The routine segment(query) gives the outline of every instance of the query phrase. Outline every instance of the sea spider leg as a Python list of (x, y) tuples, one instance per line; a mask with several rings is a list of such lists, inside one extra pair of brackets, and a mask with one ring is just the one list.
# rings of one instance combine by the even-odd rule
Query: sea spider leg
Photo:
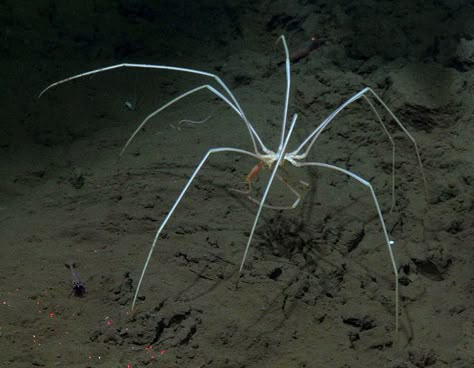
[[(264, 204), (264, 208), (272, 209), (277, 210), (291, 210), (296, 208), (300, 202), (303, 196), (299, 191), (294, 188), (294, 184), (290, 184), (286, 177), (276, 174), (277, 179), (281, 182), (294, 194), (296, 198), (293, 203), (289, 206), (279, 206)], [(253, 197), (249, 196), (247, 198), (251, 201), (259, 205), (261, 201)], [(306, 183), (300, 180), (300, 184), (305, 185), (305, 189), (310, 186)], [(279, 168), (282, 170), (282, 167)]]
[[(199, 91), (207, 89), (218, 97), (231, 107), (245, 122), (245, 118), (238, 109), (234, 106), (232, 102), (226, 98), (223, 94), (210, 85), (202, 85), (181, 94), (163, 105), (159, 108), (148, 115), (138, 126), (129, 138), (121, 150), (120, 155), (124, 155), (123, 154), (129, 145), (138, 133), (144, 126), (148, 121), (164, 110), (180, 100), (190, 95)], [(207, 121), (206, 118), (203, 122)], [(255, 152), (258, 154), (258, 151)]]
[(299, 167), (309, 166), (326, 168), (343, 173), (351, 177), (368, 188), (371, 194), (383, 231), (384, 237), (391, 261), (393, 273), (394, 273), (395, 287), (395, 333), (398, 334), (399, 322), (399, 297), (398, 274), (398, 268), (392, 248), (394, 242), (390, 240), (380, 206), (373, 186), (366, 180), (352, 172), (334, 165), (317, 162), (298, 162), (294, 164)]
[(243, 267), (248, 253), (259, 218), (267, 197), (272, 183), (276, 175), (282, 161), (285, 157), (285, 150), (287, 146), (292, 133), (295, 126), (298, 115), (294, 114), (292, 121), (284, 142), (282, 146), (278, 149), (276, 160), (269, 179), (266, 186), (259, 205), (253, 225), (250, 233), (242, 260), (240, 265), (239, 272), (242, 272)]
[[(284, 160), (284, 150), (288, 143), (288, 139), (285, 141), (287, 117), (288, 117), (288, 111), (290, 92), (291, 79), (290, 68), (290, 60), (288, 47), (284, 35), (282, 35), (277, 39), (276, 43), (281, 41), (284, 48), (285, 56), (286, 86), (285, 92), (282, 125), (280, 141), (279, 147), (277, 153), (279, 162), (281, 162), (281, 156)], [(253, 167), (246, 179), (246, 183), (249, 188), (245, 191), (234, 189), (231, 190), (242, 193), (249, 193), (251, 190), (251, 181), (254, 176), (256, 176), (266, 163), (262, 161)], [(292, 208), (294, 208), (301, 198), (297, 192), (291, 186), (286, 183), (290, 190), (297, 195), (296, 205), (293, 204)], [(277, 166), (273, 172), (266, 189), (268, 192), (269, 187), (278, 168)], [(291, 131), (296, 123), (297, 116), (295, 116), (292, 127), (288, 130), (288, 135), (291, 135)], [(266, 208), (283, 209), (278, 207), (264, 204), (261, 205)], [(247, 197), (251, 200), (260, 205), (265, 200), (259, 201), (251, 197)], [(250, 239), (247, 245), (246, 252), (247, 252), (253, 234), (251, 234)], [(246, 255), (245, 255), (240, 269), (242, 270), (243, 265)], [(277, 179), (281, 180), (281, 176), (277, 175)], [(276, 155), (272, 155), (273, 161)], [(255, 222), (255, 226), (258, 219), (258, 217)], [(264, 194), (265, 198), (266, 194)]]
[(281, 167), (281, 171), (283, 172), (283, 175), (277, 175), (280, 181), (287, 186), (290, 191), (297, 197), (291, 206), (272, 206), (271, 208), (282, 210), (290, 210), (296, 208), (300, 202), (303, 196), (296, 188), (297, 184), (305, 188), (302, 189), (306, 192), (309, 189), (310, 185), (306, 182), (302, 180), (296, 180), (299, 182), (297, 183), (292, 175), (286, 171), (284, 167)]
[(394, 120), (407, 136), (413, 144), (414, 146), (418, 162), (424, 185), (426, 195), (428, 195), (427, 184), (421, 159), (417, 143), (410, 133), (406, 129), (400, 121), (374, 91), (368, 87), (366, 87), (352, 96), (331, 113), (300, 145), (296, 150), (288, 154), (290, 163), (294, 160), (301, 160), (306, 158), (317, 139), (322, 132), (334, 119), (340, 112), (354, 102), (361, 98), (368, 102), (370, 107), (379, 121), (392, 144), (392, 201), (391, 210), (394, 206), (394, 198), (395, 180), (394, 176), (395, 172), (395, 144), (391, 136), (377, 111), (374, 106), (366, 96), (367, 93), (371, 93)]
[(147, 268), (156, 245), (161, 234), (164, 228), (168, 222), (187, 191), (200, 170), (208, 159), (211, 154), (223, 152), (234, 152), (251, 156), (260, 159), (260, 157), (254, 153), (240, 149), (236, 148), (228, 147), (222, 147), (218, 148), (213, 148), (208, 150), (195, 169), (178, 196), (170, 210), (167, 214), (165, 218), (162, 222), (156, 233), (140, 276), (138, 284), (133, 298), (132, 305), (131, 309), (133, 310), (135, 305), (142, 282)]
[(258, 175), (258, 174), (262, 169), (265, 165), (265, 161), (260, 161), (262, 162), (257, 163), (250, 171), (248, 175), (247, 175), (244, 183), (248, 186), (246, 190), (242, 190), (233, 188), (230, 188), (230, 190), (243, 194), (249, 194), (251, 191), (252, 184), (251, 184), (254, 177)]
[(224, 82), (217, 75), (199, 70), (193, 69), (161, 65), (145, 64), (122, 63), (97, 69), (71, 76), (51, 84), (41, 91), (38, 97), (39, 98), (50, 89), (61, 84), (77, 79), (103, 72), (121, 68), (129, 68), (152, 69), (166, 70), (173, 71), (184, 72), (213, 78), (225, 91), (229, 96), (232, 102), (232, 105), (238, 110), (240, 115), (244, 121), (249, 132), (255, 152), (257, 152), (257, 140), (264, 153), (271, 153), (265, 146), (254, 128), (248, 120), (238, 101), (234, 95)]
[[(352, 96), (331, 113), (299, 146), (296, 150), (290, 154), (299, 160), (306, 158), (309, 152), (321, 133), (333, 120), (340, 112), (354, 102), (363, 97), (369, 103), (369, 107), (371, 108), (385, 133), (390, 141), (392, 146), (392, 196), (390, 212), (392, 211), (395, 205), (395, 155), (395, 143), (391, 135), (388, 131), (379, 114), (372, 103), (365, 96), (366, 90), (363, 89)], [(299, 153), (307, 143), (308, 145), (303, 154)]]
[(418, 146), (415, 139), (413, 137), (408, 131), (404, 125), (402, 124), (398, 118), (386, 104), (378, 95), (377, 93), (370, 88), (366, 91), (369, 92), (380, 104), (388, 113), (397, 124), (407, 136), (414, 146), (422, 177), (424, 185), (425, 195), (428, 200), (429, 197), (428, 186), (423, 166)]
[(392, 194), (392, 203), (390, 208), (389, 213), (392, 213), (395, 207), (395, 161), (396, 147), (395, 142), (391, 135), (384, 124), (380, 115), (372, 102), (368, 99), (366, 95), (361, 95), (369, 105), (380, 124), (383, 130), (387, 136), (391, 144), (392, 148), (392, 186), (391, 190)]
[(285, 97), (283, 120), (280, 144), (279, 145), (276, 155), (272, 158), (275, 160), (271, 163), (274, 165), (260, 202), (252, 228), (250, 233), (240, 267), (238, 272), (242, 272), (243, 267), (248, 253), (259, 218), (274, 179), (282, 162), (286, 157), (285, 151), (288, 144), (297, 120), (298, 115), (294, 113), (288, 132), (286, 132), (286, 121), (288, 113), (288, 105), (291, 81), (290, 68), (289, 53), (285, 38), (282, 34), (278, 40), (281, 40), (285, 51), (286, 88)]
[(290, 84), (291, 80), (290, 67), (290, 60), (288, 47), (284, 35), (281, 35), (276, 42), (281, 41), (284, 48), (285, 55), (285, 59), (286, 85), (284, 103), (281, 134), (279, 148), (279, 152), (284, 144), (287, 119), (288, 115), (288, 111), (290, 92)]
[[(288, 210), (296, 208), (302, 198), (301, 194), (296, 188), (295, 182), (290, 183), (290, 174), (286, 171), (282, 165), (280, 165), (280, 169), (284, 175), (276, 174), (276, 178), (281, 182), (294, 194), (296, 198), (292, 205), (288, 206), (277, 206), (266, 204), (264, 204), (264, 208), (272, 209), (277, 210)], [(252, 187), (251, 183), (253, 179), (260, 171), (264, 166), (264, 162), (261, 162), (256, 165), (253, 168), (247, 176), (245, 183), (247, 184), (248, 188), (247, 190), (240, 190), (231, 188), (231, 190), (244, 194), (250, 194)], [(261, 201), (249, 195), (247, 198), (259, 206)], [(310, 185), (301, 180), (299, 180), (299, 185), (304, 185), (306, 190)]]

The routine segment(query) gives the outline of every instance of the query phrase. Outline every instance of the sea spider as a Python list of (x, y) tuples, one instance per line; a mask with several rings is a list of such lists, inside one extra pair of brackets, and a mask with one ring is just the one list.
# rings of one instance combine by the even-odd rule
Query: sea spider
[(247, 177), (248, 190), (240, 192), (249, 193), (252, 179), (263, 167), (270, 168), (270, 176), (260, 199), (250, 198), (259, 205), (256, 214), (240, 265), (240, 271), (242, 271), (263, 207), (278, 208), (265, 204), (269, 191), (275, 178), (282, 181), (296, 196), (296, 200), (290, 208), (295, 208), (300, 201), (301, 197), (297, 190), (282, 176), (277, 173), (285, 161), (296, 167), (318, 167), (333, 170), (347, 175), (367, 188), (372, 198), (382, 229), (385, 242), (389, 254), (394, 275), (395, 287), (395, 331), (398, 331), (399, 322), (398, 289), (398, 272), (397, 263), (392, 248), (394, 242), (390, 239), (375, 191), (371, 183), (355, 173), (344, 168), (329, 163), (305, 161), (311, 149), (323, 131), (343, 109), (359, 99), (365, 100), (374, 114), (391, 143), (392, 147), (392, 208), (394, 203), (395, 157), (395, 144), (374, 104), (375, 101), (385, 110), (414, 145), (424, 184), (426, 189), (426, 181), (418, 148), (415, 140), (400, 121), (382, 100), (371, 88), (367, 87), (356, 93), (339, 106), (308, 135), (295, 150), (287, 152), (287, 147), (295, 127), (298, 116), (296, 112), (289, 120), (288, 129), (288, 108), (290, 92), (290, 59), (288, 47), (284, 36), (280, 36), (278, 40), (282, 43), (285, 54), (286, 86), (280, 140), (276, 150), (272, 150), (266, 147), (256, 130), (248, 119), (235, 96), (223, 81), (217, 75), (199, 70), (172, 66), (124, 63), (101, 68), (75, 75), (51, 84), (40, 93), (40, 97), (48, 90), (62, 83), (94, 74), (120, 68), (130, 68), (157, 69), (182, 72), (208, 77), (214, 80), (222, 90), (217, 89), (209, 84), (203, 84), (184, 93), (171, 100), (145, 118), (130, 137), (122, 149), (121, 155), (137, 134), (148, 121), (159, 113), (183, 98), (202, 90), (208, 90), (228, 105), (240, 118), (244, 123), (248, 131), (253, 148), (253, 152), (235, 147), (224, 147), (210, 148), (201, 160), (191, 175), (159, 227), (154, 238), (144, 265), (132, 302), (132, 311), (136, 303), (137, 298), (145, 273), (158, 240), (168, 222), (199, 172), (210, 156), (216, 153), (229, 152), (251, 156), (260, 162), (252, 169)]

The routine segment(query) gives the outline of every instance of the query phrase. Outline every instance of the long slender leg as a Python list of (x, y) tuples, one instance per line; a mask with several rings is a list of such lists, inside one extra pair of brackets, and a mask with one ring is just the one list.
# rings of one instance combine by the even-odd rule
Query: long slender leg
[(246, 190), (242, 190), (234, 188), (230, 188), (230, 190), (243, 194), (247, 194), (251, 192), (253, 178), (258, 175), (258, 174), (262, 169), (265, 165), (264, 161), (262, 161), (258, 163), (251, 169), (245, 180), (245, 184), (247, 185), (247, 189)]
[(146, 116), (144, 120), (140, 123), (133, 133), (129, 138), (121, 150), (120, 155), (122, 155), (135, 137), (148, 121), (164, 110), (180, 100), (194, 93), (207, 89), (221, 99), (227, 104), (243, 119), (244, 119), (239, 110), (235, 107), (231, 101), (213, 87), (209, 85), (201, 85), (182, 94), (174, 98), (153, 112)]
[[(291, 159), (301, 160), (306, 158), (310, 150), (317, 139), (322, 132), (333, 120), (340, 112), (354, 102), (363, 97), (368, 103), (369, 101), (365, 94), (371, 94), (389, 114), (410, 140), (414, 146), (420, 170), (424, 185), (425, 193), (428, 199), (428, 188), (423, 166), (417, 143), (413, 137), (396, 116), (376, 93), (371, 88), (367, 87), (352, 96), (331, 113), (300, 145), (296, 150), (288, 154), (291, 163)], [(374, 112), (377, 118), (384, 128), (385, 133), (388, 134), (392, 143), (392, 161), (395, 154), (395, 145), (383, 122), (373, 104), (368, 104)], [(392, 174), (394, 171), (394, 160), (392, 163)]]
[[(322, 132), (334, 119), (339, 113), (353, 103), (361, 98), (369, 91), (368, 86), (352, 96), (344, 102), (338, 107), (316, 127), (300, 145), (297, 149), (289, 154), (299, 160), (306, 158), (313, 145), (319, 136)], [(303, 153), (300, 152), (304, 149)]]
[[(380, 115), (372, 102), (365, 95), (369, 90), (367, 87), (354, 95), (342, 104), (325, 119), (306, 139), (292, 154), (296, 156), (300, 160), (306, 158), (310, 150), (317, 139), (322, 132), (342, 110), (354, 102), (362, 98), (366, 101), (373, 112), (390, 142), (392, 147), (392, 179), (391, 202), (391, 206), (389, 212), (390, 214), (392, 212), (395, 206), (395, 143), (391, 135), (387, 129)], [(307, 143), (307, 147), (303, 154), (299, 154), (299, 153)]]
[(277, 154), (277, 158), (273, 165), (275, 166), (272, 171), (269, 179), (266, 186), (259, 205), (253, 225), (248, 239), (243, 258), (242, 259), (239, 271), (240, 272), (242, 271), (253, 237), (261, 212), (263, 208), (270, 189), (272, 183), (276, 175), (282, 161), (285, 157), (285, 150), (287, 146), (297, 120), (298, 115), (296, 113), (293, 117), (292, 121), (283, 145), (279, 149)]
[(277, 39), (277, 43), (280, 39), (284, 48), (285, 56), (286, 85), (283, 114), (282, 121), (281, 136), (280, 140), (279, 149), (280, 150), (284, 143), (286, 130), (286, 126), (288, 114), (288, 110), (290, 91), (291, 78), (290, 69), (290, 61), (289, 52), (285, 37), (282, 35)]
[[(288, 183), (279, 175), (277, 174), (276, 176), (278, 180), (284, 183), (296, 197), (296, 198), (292, 205), (288, 206), (277, 206), (266, 204), (263, 205), (264, 208), (276, 210), (290, 210), (296, 208), (301, 200), (302, 197), (300, 193)], [(258, 205), (260, 205), (261, 202), (262, 201), (250, 196), (248, 196), (248, 199)]]
[(404, 125), (402, 124), (398, 118), (380, 97), (370, 88), (368, 88), (368, 92), (372, 94), (374, 97), (383, 107), (389, 114), (392, 118), (408, 137), (411, 141), (414, 146), (416, 153), (421, 173), (423, 180), (426, 198), (429, 198), (428, 186), (421, 159), (418, 146), (415, 139), (413, 137), (408, 131)]
[(101, 68), (78, 74), (69, 77), (53, 83), (48, 86), (41, 91), (38, 97), (40, 98), (43, 94), (52, 88), (70, 81), (103, 72), (121, 68), (129, 68), (152, 69), (166, 70), (173, 71), (184, 72), (213, 78), (224, 90), (228, 95), (234, 106), (239, 112), (246, 125), (251, 137), (255, 152), (258, 152), (256, 142), (258, 142), (262, 150), (266, 153), (271, 153), (266, 147), (255, 130), (246, 117), (244, 112), (234, 95), (224, 82), (217, 75), (199, 70), (195, 69), (161, 65), (147, 64), (122, 63)]
[(372, 102), (368, 99), (366, 95), (363, 95), (363, 97), (370, 107), (379, 122), (380, 123), (383, 130), (387, 136), (391, 144), (392, 148), (392, 186), (391, 190), (392, 194), (392, 204), (389, 213), (392, 213), (395, 207), (395, 156), (396, 148), (395, 143), (391, 135), (388, 131), (385, 125), (382, 120), (380, 115), (375, 107)]
[(382, 228), (387, 248), (390, 257), (394, 275), (395, 287), (395, 328), (396, 336), (398, 336), (399, 322), (399, 297), (398, 274), (398, 269), (396, 260), (392, 248), (394, 242), (390, 240), (378, 200), (373, 187), (368, 181), (352, 172), (334, 165), (317, 162), (303, 162), (295, 165), (301, 167), (308, 166), (323, 167), (343, 173), (351, 177), (368, 188), (372, 197)]
[[(277, 179), (285, 185), (296, 197), (293, 203), (289, 206), (277, 206), (266, 204), (264, 204), (264, 208), (272, 209), (277, 210), (291, 210), (296, 208), (300, 202), (302, 198), (302, 194), (296, 189), (294, 183), (290, 183), (288, 179), (289, 175), (281, 166), (279, 170), (283, 171), (285, 176), (283, 176), (277, 173), (276, 175)], [(259, 206), (261, 201), (254, 197), (248, 196), (248, 199), (255, 203)], [(307, 188), (310, 185), (300, 180), (299, 182)], [(248, 194), (248, 191), (245, 191), (244, 194)], [(249, 190), (250, 192), (250, 185)]]
[(251, 156), (259, 159), (259, 156), (251, 152), (240, 149), (229, 147), (223, 147), (219, 148), (215, 148), (208, 150), (197, 166), (178, 196), (173, 205), (158, 229), (156, 233), (143, 268), (133, 299), (131, 309), (134, 309), (140, 288), (147, 268), (156, 245), (159, 238), (164, 228), (172, 216), (177, 207), (183, 198), (188, 189), (200, 170), (207, 160), (211, 154), (222, 152), (234, 152)]

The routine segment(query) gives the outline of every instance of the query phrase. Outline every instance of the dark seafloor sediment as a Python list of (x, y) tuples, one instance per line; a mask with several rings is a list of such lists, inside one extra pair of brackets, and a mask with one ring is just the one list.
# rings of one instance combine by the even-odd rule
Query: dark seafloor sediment
[[(473, 125), (474, 7), (466, 1), (258, 1), (85, 1), (73, 4), (57, 1), (4, 1), (0, 4), (2, 96), (0, 130), (0, 366), (5, 367), (147, 367), (276, 368), (299, 367), (474, 368)], [(367, 104), (358, 101), (342, 113), (319, 138), (307, 160), (329, 163), (351, 170), (372, 183), (380, 201), (399, 266), (400, 304), (399, 345), (394, 345), (394, 279), (378, 219), (368, 189), (346, 176), (321, 169), (286, 168), (290, 179), (310, 183), (301, 204), (294, 210), (263, 210), (243, 274), (237, 272), (257, 208), (246, 196), (235, 192), (257, 161), (232, 154), (217, 155), (204, 167), (164, 231), (148, 269), (134, 315), (129, 305), (154, 233), (193, 170), (210, 147), (233, 147), (252, 150), (250, 135), (236, 114), (210, 93), (199, 93), (163, 112), (141, 132), (120, 159), (117, 154), (140, 121), (160, 105), (183, 92), (212, 80), (178, 73), (119, 69), (53, 88), (38, 101), (37, 94), (50, 83), (73, 74), (122, 62), (175, 65), (217, 73), (229, 85), (267, 147), (276, 149), (280, 136), (285, 85), (282, 46), (274, 41), (283, 33), (292, 52), (303, 50), (314, 35), (321, 43), (291, 66), (292, 83), (289, 114), (300, 114), (289, 149), (294, 149), (336, 106), (367, 85), (373, 88), (401, 120), (419, 146), (429, 188), (426, 197), (413, 143), (389, 118), (386, 125), (396, 144), (396, 205), (391, 213), (391, 145)], [(71, 277), (63, 263), (76, 261), (77, 271), (88, 292), (82, 299), (71, 296)], [(281, 183), (270, 193), (270, 204), (286, 206), (295, 199)], [(260, 195), (269, 172), (264, 170), (254, 179), (254, 196)], [(201, 120), (210, 117), (204, 124), (178, 123), (183, 119)]]

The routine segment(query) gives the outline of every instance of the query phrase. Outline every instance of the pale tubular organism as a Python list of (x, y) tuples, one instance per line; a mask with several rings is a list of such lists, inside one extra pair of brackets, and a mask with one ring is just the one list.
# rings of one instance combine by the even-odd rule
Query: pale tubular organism
[(174, 98), (147, 116), (139, 125), (123, 147), (122, 154), (145, 124), (159, 113), (180, 100), (199, 91), (206, 90), (218, 97), (238, 115), (248, 130), (253, 148), (253, 152), (235, 147), (219, 147), (209, 149), (194, 170), (159, 227), (156, 233), (144, 265), (134, 296), (131, 308), (134, 309), (142, 282), (158, 240), (162, 232), (197, 175), (210, 156), (217, 153), (232, 152), (253, 157), (262, 162), (264, 166), (270, 169), (270, 176), (264, 188), (262, 197), (258, 200), (251, 198), (258, 206), (256, 214), (240, 265), (240, 271), (242, 271), (263, 207), (278, 208), (265, 204), (270, 189), (275, 178), (282, 180), (297, 198), (290, 208), (295, 208), (301, 199), (299, 193), (277, 173), (285, 160), (296, 167), (317, 167), (329, 169), (347, 175), (367, 188), (373, 201), (380, 223), (394, 274), (395, 290), (395, 334), (399, 328), (399, 302), (398, 269), (392, 246), (394, 242), (390, 240), (379, 202), (374, 189), (370, 182), (353, 172), (338, 166), (329, 163), (304, 161), (323, 130), (328, 126), (341, 111), (359, 99), (365, 100), (390, 141), (392, 148), (392, 210), (394, 203), (395, 173), (395, 142), (386, 127), (374, 103), (375, 101), (388, 114), (413, 144), (420, 169), (425, 189), (427, 185), (419, 151), (416, 141), (396, 116), (373, 90), (367, 87), (356, 93), (338, 107), (311, 132), (294, 151), (288, 152), (286, 150), (296, 124), (298, 115), (295, 113), (290, 120), (288, 129), (287, 123), (290, 88), (290, 61), (288, 47), (284, 36), (280, 36), (277, 42), (281, 41), (285, 54), (286, 87), (284, 101), (282, 124), (278, 148), (275, 152), (266, 147), (256, 130), (248, 119), (235, 96), (223, 81), (217, 75), (199, 70), (171, 66), (147, 64), (134, 64), (126, 63), (114, 65), (78, 74), (51, 84), (40, 93), (39, 98), (49, 89), (72, 80), (98, 73), (120, 68), (131, 68), (156, 69), (189, 73), (206, 77), (213, 79), (222, 90), (217, 89), (209, 84), (204, 84), (190, 90)]

